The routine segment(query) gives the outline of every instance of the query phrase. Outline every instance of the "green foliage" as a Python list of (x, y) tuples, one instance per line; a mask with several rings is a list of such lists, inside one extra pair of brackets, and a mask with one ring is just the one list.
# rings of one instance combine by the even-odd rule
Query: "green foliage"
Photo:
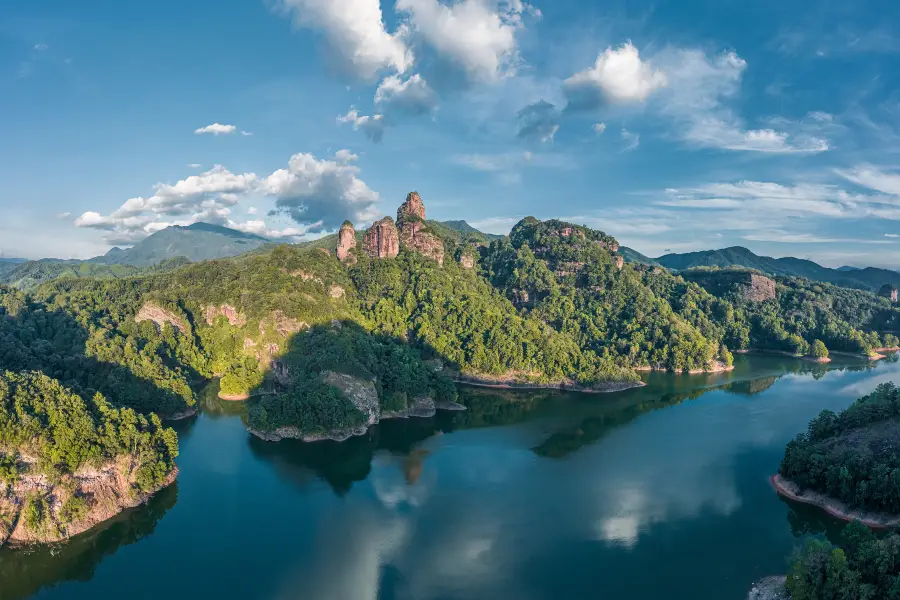
[(61, 524), (65, 526), (70, 524), (79, 522), (85, 518), (89, 512), (90, 506), (87, 500), (83, 497), (72, 493), (63, 503), (60, 509), (59, 513)]
[(25, 501), (20, 518), (22, 519), (26, 530), (32, 533), (38, 533), (43, 529), (45, 518), (49, 518), (49, 505), (45, 496), (35, 493), (28, 496)]
[(828, 358), (829, 354), (828, 350), (824, 343), (821, 340), (815, 339), (810, 348), (810, 356), (819, 359)]
[(148, 491), (156, 488), (171, 473), (178, 450), (176, 434), (170, 429), (164, 429), (157, 415), (146, 417), (131, 410), (114, 408), (99, 393), (87, 400), (67, 389), (57, 381), (39, 373), (14, 373), (7, 371), (0, 374), (0, 447), (16, 448), (22, 453), (38, 457), (37, 470), (50, 475), (71, 474), (84, 465), (101, 465), (124, 455), (129, 455), (136, 466), (136, 491)]
[(804, 488), (822, 492), (851, 506), (870, 510), (895, 513), (900, 512), (900, 453), (896, 452), (895, 433), (897, 421), (900, 417), (900, 390), (893, 383), (880, 384), (873, 393), (860, 399), (839, 414), (826, 410), (811, 421), (807, 431), (788, 444), (778, 473)]
[(424, 362), (418, 351), (393, 339), (367, 333), (358, 325), (347, 323), (334, 327), (317, 327), (296, 338), (289, 352), (283, 357), (281, 370), (291, 381), (279, 393), (262, 397), (250, 407), (247, 420), (251, 428), (266, 431), (285, 426), (297, 427), (303, 434), (314, 434), (364, 425), (367, 419), (341, 390), (325, 382), (321, 374), (330, 372), (347, 374), (364, 382), (372, 381), (384, 410), (395, 411), (407, 408), (409, 400), (426, 396), (438, 401), (455, 401), (456, 393), (453, 383)]
[(793, 600), (900, 600), (900, 536), (893, 534), (879, 539), (858, 521), (846, 526), (842, 534), (841, 549), (822, 539), (808, 539), (792, 559), (786, 586)]
[(4, 454), (0, 453), (0, 489), (7, 484), (14, 484), (18, 481), (20, 473), (18, 457), (16, 453), (10, 454)]
[(733, 366), (734, 361), (734, 357), (732, 353), (728, 349), (725, 345), (720, 346), (719, 356), (720, 360), (728, 367)]

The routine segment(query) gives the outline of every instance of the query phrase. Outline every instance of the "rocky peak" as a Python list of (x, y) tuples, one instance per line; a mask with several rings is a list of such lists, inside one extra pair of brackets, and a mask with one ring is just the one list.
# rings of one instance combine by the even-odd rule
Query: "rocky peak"
[(356, 235), (354, 225), (350, 222), (346, 220), (340, 229), (338, 237), (338, 243), (336, 249), (337, 258), (343, 262), (352, 257), (351, 252), (356, 246)]
[(884, 284), (879, 291), (879, 296), (889, 299), (891, 302), (896, 303), (898, 302), (898, 288), (897, 288), (890, 284)]
[(398, 226), (402, 227), (404, 223), (409, 220), (409, 217), (415, 217), (423, 222), (426, 218), (426, 214), (424, 204), (418, 192), (412, 192), (408, 194), (406, 201), (399, 207), (397, 214), (397, 222)]
[(442, 265), (444, 259), (445, 249), (442, 241), (432, 234), (426, 231), (425, 212), (424, 204), (418, 192), (411, 192), (398, 210), (397, 226), (399, 230), (399, 240), (405, 246), (425, 256), (433, 259)]
[(367, 232), (363, 244), (363, 248), (367, 255), (373, 258), (392, 258), (397, 256), (399, 252), (399, 239), (397, 227), (391, 217), (386, 217), (373, 224)]

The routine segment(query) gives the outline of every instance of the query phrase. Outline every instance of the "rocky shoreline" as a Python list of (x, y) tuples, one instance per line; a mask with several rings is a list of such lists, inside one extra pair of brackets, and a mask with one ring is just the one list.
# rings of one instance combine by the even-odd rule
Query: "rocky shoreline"
[(810, 490), (804, 490), (792, 481), (783, 478), (779, 475), (774, 475), (769, 480), (778, 494), (794, 501), (818, 507), (822, 509), (830, 515), (841, 520), (848, 521), (857, 520), (872, 529), (886, 529), (900, 526), (900, 515), (894, 515), (883, 513), (873, 513), (855, 510), (840, 501), (821, 493)]
[[(63, 542), (74, 536), (84, 533), (123, 512), (146, 503), (153, 495), (175, 482), (178, 475), (178, 468), (173, 469), (163, 483), (151, 492), (132, 495), (132, 475), (123, 461), (105, 465), (98, 469), (82, 469), (74, 475), (65, 477), (62, 482), (53, 482), (44, 475), (25, 475), (7, 490), (5, 495), (0, 499), (0, 537), (0, 547), (18, 548), (33, 545)], [(28, 498), (35, 494), (39, 494), (46, 499), (46, 510), (39, 530), (31, 530), (22, 513)], [(61, 511), (66, 500), (76, 495), (87, 503), (84, 514), (75, 520), (65, 523), (61, 516)]]
[(437, 410), (454, 411), (464, 411), (468, 409), (463, 405), (452, 401), (436, 403), (431, 398), (419, 398), (413, 405), (402, 411), (386, 411), (366, 424), (353, 428), (349, 428), (314, 434), (304, 433), (294, 426), (285, 426), (269, 432), (248, 428), (249, 433), (265, 441), (276, 442), (288, 439), (293, 439), (308, 443), (327, 441), (343, 442), (353, 437), (365, 435), (368, 431), (370, 426), (377, 424), (382, 420), (417, 418), (430, 418), (436, 415)]
[(645, 386), (645, 382), (635, 381), (610, 382), (593, 386), (584, 386), (571, 382), (549, 383), (545, 384), (539, 383), (528, 383), (512, 380), (493, 380), (461, 375), (452, 377), (455, 383), (469, 386), (498, 389), (521, 390), (556, 390), (586, 393), (612, 393)]

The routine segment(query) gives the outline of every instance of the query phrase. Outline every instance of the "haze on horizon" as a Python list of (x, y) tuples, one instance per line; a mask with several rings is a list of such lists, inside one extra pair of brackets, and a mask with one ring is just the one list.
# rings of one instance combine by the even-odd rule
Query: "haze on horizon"
[(729, 3), (700, 0), (654, 3), (523, 0), (242, 0), (217, 9), (163, 0), (141, 10), (51, 1), (0, 8), (0, 178), (0, 245), (2, 256), (86, 258), (134, 243), (170, 225), (209, 222), (289, 242), (331, 233), (347, 218), (362, 227), (394, 209), (411, 189), (421, 192), (432, 219), (464, 219), (485, 232), (506, 233), (521, 217), (559, 218), (603, 230), (648, 256), (739, 245), (762, 255), (803, 257), (831, 267), (846, 265), (897, 268), (900, 263), (900, 68), (900, 7), (886, 0)]

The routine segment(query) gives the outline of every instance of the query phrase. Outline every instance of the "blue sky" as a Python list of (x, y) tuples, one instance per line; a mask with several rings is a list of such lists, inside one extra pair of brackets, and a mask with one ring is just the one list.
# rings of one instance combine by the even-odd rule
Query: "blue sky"
[(605, 231), (649, 255), (743, 244), (762, 254), (809, 257), (824, 263), (900, 267), (900, 8), (892, 2), (682, 0), (663, 2), (594, 2), (583, 0), (303, 0), (157, 1), (151, 5), (48, 0), (4, 4), (0, 12), (0, 250), (3, 256), (89, 257), (138, 240), (165, 226), (204, 220), (288, 240), (329, 232), (347, 218), (361, 225), (393, 212), (411, 189), (421, 192), (431, 219), (464, 219), (488, 231), (504, 233), (523, 216), (570, 219)]

